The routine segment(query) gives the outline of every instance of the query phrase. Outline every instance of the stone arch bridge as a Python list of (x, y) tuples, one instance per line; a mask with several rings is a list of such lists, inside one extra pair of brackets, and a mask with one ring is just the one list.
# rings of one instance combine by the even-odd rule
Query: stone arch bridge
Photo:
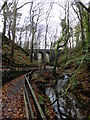
[[(47, 50), (43, 49), (33, 49), (33, 57), (37, 62), (38, 60), (38, 54), (41, 54), (42, 58), (42, 63), (44, 63), (45, 59), (45, 54), (48, 54), (49, 56), (49, 62), (52, 62), (50, 63), (54, 62), (55, 58), (55, 50), (53, 49), (45, 49)], [(58, 50), (58, 58), (60, 56), (61, 52), (61, 50)], [(30, 53), (31, 50), (29, 48), (28, 52)]]

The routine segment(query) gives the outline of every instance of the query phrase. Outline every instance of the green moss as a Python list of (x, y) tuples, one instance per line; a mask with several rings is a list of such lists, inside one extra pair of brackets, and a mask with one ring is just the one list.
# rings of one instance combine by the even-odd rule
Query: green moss
[(90, 120), (90, 114), (88, 118)]
[(79, 86), (80, 82), (78, 80), (74, 80), (72, 84), (73, 87), (76, 88)]
[(44, 97), (40, 94), (38, 94), (38, 96), (39, 100), (44, 102)]
[(87, 54), (84, 60), (85, 62), (90, 63), (90, 54)]
[(81, 63), (82, 59), (82, 57), (78, 58), (77, 59), (77, 64), (79, 65)]
[(37, 61), (33, 60), (32, 64), (31, 62), (30, 65), (31, 67), (35, 67), (39, 66), (40, 63)]
[(6, 44), (4, 44), (3, 47), (8, 49), (9, 51), (10, 49), (10, 47)]
[(38, 94), (39, 103), (42, 104), (44, 103), (44, 97), (40, 94)]
[(50, 119), (49, 111), (45, 106), (45, 112), (47, 116), (48, 120)]

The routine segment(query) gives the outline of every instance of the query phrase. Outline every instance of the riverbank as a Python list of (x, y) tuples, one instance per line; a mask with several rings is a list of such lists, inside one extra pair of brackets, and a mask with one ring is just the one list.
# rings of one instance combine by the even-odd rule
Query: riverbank
[[(89, 68), (90, 62), (90, 53), (83, 54), (82, 51), (77, 51), (76, 54), (74, 50), (74, 52), (72, 52), (70, 57), (68, 59), (66, 63), (65, 62), (64, 54), (63, 57), (62, 55), (58, 62), (59, 67), (58, 70), (58, 74), (60, 74), (60, 75), (64, 72), (68, 75), (69, 75), (71, 79), (70, 80), (66, 86), (65, 89), (69, 86), (70, 86), (68, 90), (68, 91), (73, 93), (76, 97), (77, 98), (79, 103), (83, 106), (83, 109), (87, 110), (85, 111), (87, 115), (88, 119), (90, 115), (90, 66)], [(71, 80), (71, 84), (70, 82)]]
[(56, 114), (53, 107), (52, 106), (49, 98), (46, 94), (45, 90), (47, 86), (53, 85), (54, 81), (53, 83), (53, 78), (52, 69), (48, 69), (44, 70), (42, 69), (38, 71), (37, 71), (32, 74), (32, 80), (30, 82), (34, 90), (36, 96), (39, 102), (39, 103), (41, 106), (48, 120), (55, 120), (56, 118)]
[[(50, 120), (52, 119), (54, 120), (56, 117), (56, 119), (60, 118), (71, 119), (73, 120), (74, 118), (77, 119), (88, 119), (89, 117), (89, 113), (88, 115), (89, 109), (90, 108), (86, 105), (85, 105), (86, 107), (83, 106), (83, 104), (81, 104), (78, 100), (76, 95), (72, 93), (75, 93), (70, 89), (68, 94), (63, 96), (62, 97), (61, 91), (63, 87), (67, 84), (69, 79), (71, 75), (70, 73), (69, 75), (69, 71), (70, 69), (64, 72), (64, 73), (59, 75), (59, 73), (58, 72), (57, 77), (54, 77), (53, 75), (52, 68), (46, 67), (48, 69), (44, 70), (41, 70), (36, 72), (32, 75), (32, 79), (31, 83), (35, 92), (35, 93), (37, 97), (37, 98), (42, 105), (47, 115)], [(66, 72), (66, 75), (65, 73)]]

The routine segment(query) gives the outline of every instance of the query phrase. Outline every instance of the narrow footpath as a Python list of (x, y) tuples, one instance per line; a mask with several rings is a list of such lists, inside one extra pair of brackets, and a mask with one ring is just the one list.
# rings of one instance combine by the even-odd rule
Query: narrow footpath
[(24, 82), (24, 75), (23, 75), (19, 77), (6, 84), (2, 87), (2, 120), (9, 119), (11, 120), (14, 119), (12, 120), (17, 119), (22, 119), (24, 120), (25, 118), (25, 111), (24, 100), (23, 96)]

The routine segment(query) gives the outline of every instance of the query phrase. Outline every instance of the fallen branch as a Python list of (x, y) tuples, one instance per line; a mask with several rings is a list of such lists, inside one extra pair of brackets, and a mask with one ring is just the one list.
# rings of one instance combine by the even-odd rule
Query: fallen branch
[(73, 80), (76, 74), (80, 68), (84, 60), (84, 58), (85, 58), (88, 51), (87, 49), (86, 53), (82, 58), (81, 62), (79, 66), (74, 73), (70, 79), (70, 82), (64, 93), (59, 97), (54, 100), (50, 105), (49, 103), (49, 106), (54, 104), (60, 97), (65, 97), (63, 96), (67, 95), (68, 91), (71, 86), (73, 82)]
[(60, 97), (64, 97), (66, 95), (66, 91), (65, 93), (58, 97), (50, 104), (48, 105), (50, 106), (54, 104)]
[(73, 82), (73, 80), (75, 77), (75, 76), (80, 68), (84, 60), (84, 58), (85, 58), (88, 51), (87, 49), (86, 53), (82, 58), (81, 62), (79, 66), (74, 73), (70, 79), (70, 82), (68, 86), (65, 91), (66, 91), (66, 95)]

